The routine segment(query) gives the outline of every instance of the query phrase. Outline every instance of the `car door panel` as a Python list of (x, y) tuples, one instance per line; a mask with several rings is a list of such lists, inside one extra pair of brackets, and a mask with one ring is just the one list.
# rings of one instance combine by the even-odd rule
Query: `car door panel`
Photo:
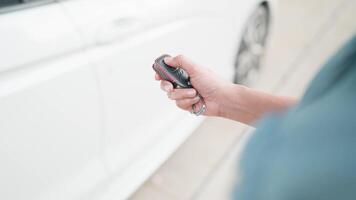
[(107, 178), (105, 167), (103, 162), (102, 111), (101, 102), (98, 95), (98, 87), (96, 75), (88, 63), (88, 59), (83, 53), (83, 44), (72, 23), (57, 3), (40, 6), (0, 14), (0, 52), (2, 52), (2, 58), (0, 62), (0, 150), (0, 178), (0, 199), (77, 199), (89, 192), (97, 184)]
[[(0, 50), (2, 53), (2, 63), (0, 67), (0, 71), (4, 71), (16, 67), (32, 64), (51, 58), (65, 54), (78, 49), (82, 46), (80, 39), (77, 37), (73, 37), (74, 31), (75, 30), (73, 24), (68, 23), (68, 19), (64, 17), (62, 9), (54, 3), (52, 4), (5, 13), (1, 14), (0, 22), (1, 40)], [(42, 16), (50, 16), (50, 20), (47, 18)]]
[[(231, 66), (234, 46), (230, 40), (236, 40), (234, 28), (220, 17), (212, 17), (204, 12), (200, 13), (187, 12), (182, 15), (181, 9), (171, 10), (176, 6), (182, 6), (181, 1), (169, 1), (158, 8), (156, 3), (149, 7), (139, 6), (138, 1), (114, 1), (106, 0), (105, 3), (94, 1), (86, 2), (93, 5), (86, 5), (85, 12), (90, 12), (95, 19), (83, 19), (80, 9), (82, 1), (62, 2), (64, 6), (72, 16), (87, 39), (87, 51), (91, 61), (95, 67), (98, 75), (105, 108), (106, 126), (106, 142), (107, 162), (111, 172), (124, 172), (126, 168), (156, 142), (160, 136), (167, 127), (176, 128), (176, 121), (189, 117), (194, 121), (193, 117), (182, 111), (177, 110), (174, 104), (166, 99), (165, 95), (160, 91), (158, 83), (153, 80), (153, 73), (151, 66), (154, 58), (164, 53), (175, 55), (183, 52), (196, 60), (202, 60), (212, 66)], [(122, 18), (139, 19), (140, 25), (125, 34), (113, 39), (106, 43), (98, 43), (98, 35), (102, 31), (101, 27), (108, 23)], [(220, 73), (226, 76), (229, 72), (228, 67), (221, 69), (217, 68)]]

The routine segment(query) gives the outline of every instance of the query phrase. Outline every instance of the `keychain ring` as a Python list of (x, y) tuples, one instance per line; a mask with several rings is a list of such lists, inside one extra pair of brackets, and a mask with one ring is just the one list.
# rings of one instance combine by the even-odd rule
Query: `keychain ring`
[(204, 103), (197, 112), (196, 110), (195, 112), (196, 107), (195, 103), (193, 106), (192, 104), (192, 109), (191, 113), (197, 116), (199, 116), (205, 113), (206, 109), (206, 105)]
[(200, 110), (196, 111), (196, 104), (193, 104), (192, 107), (191, 113), (197, 116), (199, 116), (205, 113), (206, 109), (206, 106), (204, 101), (202, 97), (201, 99), (203, 104), (199, 109)]

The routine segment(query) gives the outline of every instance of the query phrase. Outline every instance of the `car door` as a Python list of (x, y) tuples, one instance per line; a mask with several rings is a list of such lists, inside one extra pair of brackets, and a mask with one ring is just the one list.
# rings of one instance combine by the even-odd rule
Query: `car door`
[(0, 144), (0, 199), (14, 200), (25, 199), (77, 199), (90, 193), (93, 187), (107, 178), (102, 160), (102, 111), (98, 93), (98, 87), (95, 74), (83, 52), (83, 42), (75, 28), (61, 7), (54, 1), (10, 1), (0, 1)]
[[(228, 26), (219, 19), (208, 17), (206, 12), (196, 13), (192, 10), (183, 11), (185, 1), (177, 0), (160, 1), (132, 0), (73, 0), (61, 2), (80, 29), (86, 41), (86, 48), (92, 62), (95, 66), (99, 79), (105, 106), (107, 145), (109, 156), (110, 168), (117, 170), (131, 159), (139, 152), (140, 147), (145, 147), (168, 127), (172, 127), (181, 119), (188, 115), (184, 112), (178, 111), (172, 103), (166, 100), (164, 95), (159, 89), (158, 83), (153, 81), (153, 72), (151, 66), (154, 58), (164, 53), (175, 55), (183, 52), (194, 59), (202, 60), (206, 63), (223, 65), (230, 64), (227, 58), (232, 54), (231, 45), (226, 45), (230, 39), (236, 37)], [(219, 71), (226, 74), (227, 69)], [(206, 45), (215, 47), (210, 49)], [(225, 29), (224, 34), (220, 31)]]
[[(87, 52), (97, 72), (105, 106), (106, 130), (106, 158), (110, 172), (116, 175), (122, 181), (121, 190), (139, 177), (149, 176), (145, 170), (151, 171), (165, 159), (198, 123), (202, 118), (196, 118), (185, 112), (178, 110), (172, 102), (168, 101), (165, 95), (159, 88), (159, 84), (153, 80), (154, 74), (151, 67), (155, 58), (164, 53), (175, 55), (182, 53), (196, 60), (200, 60), (205, 64), (220, 67), (217, 71), (224, 75), (229, 74), (229, 68), (233, 62), (234, 45), (237, 39), (235, 29), (221, 17), (216, 17), (207, 11), (198, 10), (199, 3), (192, 1), (193, 8), (185, 5), (188, 1), (180, 0), (151, 1), (145, 0), (71, 0), (62, 2), (63, 6), (72, 17), (85, 39)], [(131, 172), (131, 176), (122, 177)], [(226, 66), (225, 70), (222, 66)]]

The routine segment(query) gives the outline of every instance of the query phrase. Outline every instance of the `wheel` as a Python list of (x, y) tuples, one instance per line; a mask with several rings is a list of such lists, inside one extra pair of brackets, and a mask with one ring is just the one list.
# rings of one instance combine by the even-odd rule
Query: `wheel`
[(267, 38), (269, 27), (270, 18), (268, 6), (265, 4), (261, 4), (253, 13), (249, 18), (243, 31), (238, 52), (236, 58), (234, 65), (234, 82), (240, 84), (247, 84), (253, 82), (257, 77), (263, 55), (264, 53), (266, 40)]

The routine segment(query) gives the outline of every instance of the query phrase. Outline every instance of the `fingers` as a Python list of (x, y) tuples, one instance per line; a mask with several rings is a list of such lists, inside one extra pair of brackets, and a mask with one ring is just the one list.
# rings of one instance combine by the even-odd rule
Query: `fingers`
[(160, 86), (163, 91), (167, 92), (168, 96), (171, 100), (178, 100), (188, 98), (192, 98), (197, 96), (197, 91), (194, 89), (174, 89), (172, 83), (171, 83), (167, 81), (162, 80)]
[(166, 81), (161, 81), (161, 85), (160, 86), (163, 91), (167, 92), (168, 97), (172, 100), (179, 100), (189, 98), (193, 98), (197, 96), (197, 91), (194, 89), (174, 89), (172, 84), (170, 82)]
[(189, 98), (193, 98), (197, 96), (197, 93), (195, 89), (176, 89), (172, 90), (169, 94), (168, 92), (168, 97), (172, 100), (179, 100)]
[(169, 98), (176, 101), (176, 105), (181, 109), (190, 111), (193, 105), (199, 102), (200, 98), (200, 96), (197, 96), (197, 91), (194, 89), (174, 89), (172, 84), (170, 82), (166, 81), (161, 81), (161, 89), (166, 92)]
[(196, 65), (185, 57), (186, 56), (180, 55), (173, 57), (165, 57), (164, 62), (169, 65), (173, 67), (179, 67), (185, 70), (191, 76), (195, 74), (197, 69)]
[(162, 90), (168, 93), (171, 93), (173, 91), (173, 87), (172, 83), (171, 83), (167, 81), (162, 80), (160, 86)]
[(162, 80), (162, 79), (156, 72), (155, 76), (155, 80)]
[[(163, 91), (167, 92), (168, 97), (172, 100), (176, 101), (176, 105), (180, 108), (184, 110), (191, 111), (193, 105), (198, 103), (201, 99), (202, 98), (198, 95), (196, 90), (192, 88), (190, 89), (174, 89), (173, 84), (169, 82), (164, 80), (156, 73), (155, 75), (155, 79), (161, 82), (160, 86)], [(174, 57), (166, 57), (164, 61), (167, 64), (173, 67), (179, 67), (185, 70), (190, 76), (191, 77), (195, 75), (193, 74), (198, 74), (199, 67), (185, 57), (181, 55)]]
[(176, 105), (180, 108), (184, 110), (186, 110), (190, 111), (193, 105), (199, 102), (200, 101), (200, 97), (199, 96), (195, 96), (197, 97), (186, 99), (176, 100)]

